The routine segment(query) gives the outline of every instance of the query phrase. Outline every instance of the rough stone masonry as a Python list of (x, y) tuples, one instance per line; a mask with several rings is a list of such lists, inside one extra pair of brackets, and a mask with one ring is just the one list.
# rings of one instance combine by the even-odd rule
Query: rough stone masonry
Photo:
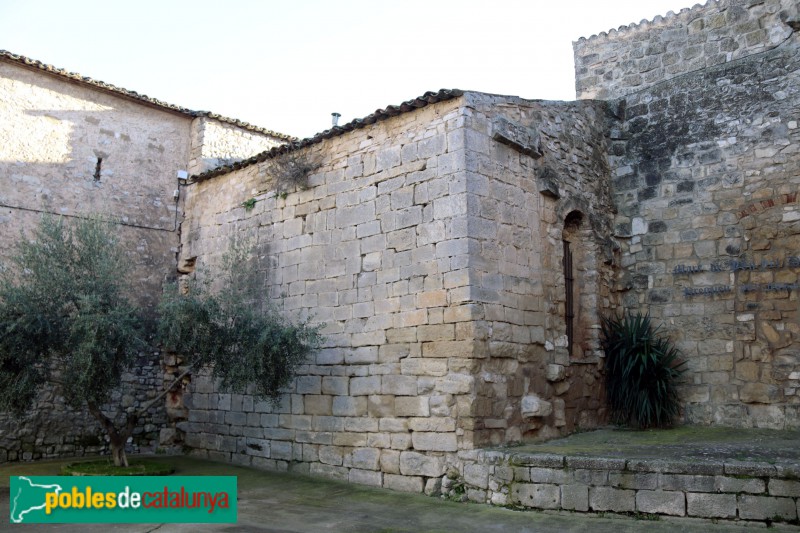
[[(186, 432), (186, 443), (202, 455), (281, 469), (298, 462), (303, 470), (390, 488), (421, 491), (427, 481), (437, 481), (458, 450), (554, 435), (596, 425), (604, 419), (597, 328), (599, 307), (609, 307), (611, 270), (604, 255), (611, 224), (603, 126), (608, 108), (602, 102), (545, 103), (459, 92), (442, 101), (322, 141), (306, 148), (322, 165), (309, 176), (307, 188), (281, 197), (272, 187), (269, 159), (224, 175), (198, 180), (188, 193), (180, 260), (191, 265), (213, 265), (234, 234), (256, 243), (266, 283), (263, 293), (278, 297), (286, 314), (324, 324), (325, 345), (275, 409), (246, 395), (224, 395), (205, 380), (195, 380), (188, 400), (189, 420), (178, 426)], [(585, 336), (570, 354), (563, 331), (564, 282), (558, 265), (563, 219), (571, 213), (585, 213), (581, 230), (580, 267), (585, 279), (581, 289)], [(547, 176), (549, 188), (540, 191), (535, 176)]]
[(797, 2), (775, 1), (717, 1), (658, 20), (575, 43), (578, 95), (597, 94), (612, 100), (622, 121), (613, 129), (609, 160), (616, 213), (614, 235), (622, 250), (619, 295), (623, 309), (642, 309), (663, 323), (688, 360), (689, 374), (682, 390), (686, 423), (771, 428), (797, 428), (800, 423), (800, 300), (798, 296), (800, 265), (800, 128), (800, 106)]
[[(615, 311), (648, 311), (682, 350), (689, 368), (681, 388), (685, 423), (796, 429), (800, 423), (800, 325), (798, 290), (800, 267), (798, 23), (797, 3), (787, 0), (719, 0), (575, 42), (577, 102), (546, 102), (452, 90), (426, 94), (284, 148), (269, 148), (292, 139), (213, 115), (191, 112), (3, 54), (5, 102), (26, 102), (22, 92), (44, 100), (7, 111), (53, 135), (42, 153), (21, 149), (2, 158), (0, 179), (43, 198), (53, 198), (55, 207), (114, 204), (132, 221), (180, 222), (167, 233), (132, 235), (141, 264), (143, 297), (155, 299), (164, 276), (213, 270), (234, 235), (257, 243), (256, 263), (263, 274), (263, 298), (276, 301), (289, 316), (323, 323), (326, 342), (275, 407), (220, 390), (200, 372), (185, 393), (170, 396), (171, 423), (161, 434), (185, 442), (196, 454), (270, 468), (295, 469), (398, 489), (435, 491), (447, 471), (465, 472), (465, 461), (483, 447), (556, 436), (604, 423), (603, 356), (599, 341), (600, 317)], [(318, 163), (299, 188), (275, 191), (275, 160), (304, 156)], [(36, 207), (6, 198), (2, 240), (10, 243)], [(60, 101), (80, 89), (81, 112), (49, 109)], [(0, 131), (9, 146), (29, 147), (13, 128)], [(175, 184), (176, 170), (194, 173), (188, 185)], [(643, 492), (642, 508), (661, 505)], [(163, 361), (168, 372), (179, 362), (172, 355)], [(583, 492), (568, 495), (566, 501), (583, 501)]]
[[(176, 176), (178, 171), (199, 172), (217, 164), (249, 156), (289, 139), (221, 117), (172, 106), (8, 52), (0, 51), (0, 242), (0, 263), (5, 265), (15, 242), (37, 225), (43, 213), (69, 218), (100, 213), (118, 222), (118, 234), (131, 259), (136, 299), (151, 313), (166, 278), (174, 277), (181, 209), (173, 194), (183, 188)], [(0, 413), (0, 461), (97, 453), (106, 449), (102, 430), (88, 413), (75, 413), (65, 407), (57, 387), (44, 393), (25, 420), (17, 420)], [(160, 352), (156, 349), (141, 355), (140, 362), (125, 379), (126, 384), (115, 399), (125, 408), (133, 408), (155, 396), (163, 386), (165, 370)], [(168, 423), (167, 410), (177, 415), (183, 411), (168, 405), (153, 410), (135, 431), (130, 451), (155, 450)]]
[(797, 63), (796, 7), (792, 2), (717, 2), (576, 43), (578, 95), (600, 95), (607, 101), (539, 102), (469, 93), (440, 93), (428, 104), (411, 101), (346, 128), (333, 129), (297, 147), (323, 161), (304, 189), (283, 197), (272, 193), (269, 152), (247, 163), (198, 175), (187, 201), (180, 256), (189, 263), (212, 265), (232, 234), (258, 241), (266, 294), (279, 299), (287, 313), (324, 323), (328, 343), (274, 410), (245, 396), (225, 396), (206, 381), (194, 383), (187, 422), (180, 425), (195, 453), (243, 463), (301, 470), (405, 490), (433, 490), (448, 467), (460, 468), (459, 452), (485, 446), (559, 435), (603, 423), (602, 353), (598, 341), (600, 315), (621, 310), (648, 310), (682, 349), (690, 367), (682, 387), (685, 422), (779, 428), (798, 427), (798, 215)]

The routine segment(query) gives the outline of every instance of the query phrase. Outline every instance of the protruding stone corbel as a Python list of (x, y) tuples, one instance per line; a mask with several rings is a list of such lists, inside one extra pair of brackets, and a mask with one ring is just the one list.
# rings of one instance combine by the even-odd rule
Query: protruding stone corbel
[(537, 172), (537, 181), (539, 192), (543, 195), (548, 196), (555, 199), (559, 199), (561, 196), (558, 185), (559, 178), (556, 172), (549, 167), (544, 167)]
[(536, 159), (542, 157), (539, 133), (533, 129), (509, 120), (503, 117), (496, 117), (492, 124), (493, 135), (492, 136), (495, 141), (505, 144), (517, 151)]

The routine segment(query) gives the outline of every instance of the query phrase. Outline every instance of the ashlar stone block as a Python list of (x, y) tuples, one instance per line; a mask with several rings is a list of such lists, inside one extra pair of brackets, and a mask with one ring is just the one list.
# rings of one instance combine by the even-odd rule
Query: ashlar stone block
[(663, 514), (678, 516), (685, 516), (686, 510), (685, 496), (683, 492), (677, 491), (659, 491), (639, 490), (636, 495), (636, 506), (637, 510), (644, 513)]
[[(444, 472), (444, 459), (441, 457), (424, 454), (412, 451), (403, 451), (400, 455), (400, 472), (405, 476), (413, 476), (440, 477)], [(423, 486), (420, 486), (420, 492)]]
[(418, 450), (429, 451), (458, 451), (457, 437), (455, 433), (421, 432), (412, 432), (412, 443), (414, 448)]
[(757, 478), (739, 478), (724, 476), (715, 476), (715, 491), (727, 493), (742, 493), (761, 494), (765, 492), (766, 488), (765, 482), (761, 479)]
[(367, 399), (363, 396), (354, 397), (346, 396), (333, 396), (332, 411), (334, 416), (361, 416), (367, 414)]
[(332, 415), (332, 396), (326, 395), (307, 395), (304, 397), (305, 411), (306, 414), (315, 415)]
[(349, 378), (345, 377), (331, 376), (322, 376), (321, 390), (323, 394), (338, 395), (347, 395), (348, 393)]
[(492, 123), (492, 138), (497, 141), (510, 147), (519, 152), (529, 156), (535, 159), (542, 157), (539, 134), (537, 131), (502, 117), (497, 117)]
[(763, 520), (779, 518), (785, 520), (793, 520), (797, 518), (797, 506), (794, 500), (790, 498), (746, 495), (738, 495), (739, 517), (743, 519), (756, 520)]
[(592, 511), (633, 512), (636, 510), (636, 491), (632, 490), (618, 489), (607, 487), (591, 487), (589, 490), (589, 505)]
[(350, 392), (351, 396), (369, 395), (380, 394), (381, 390), (381, 376), (368, 376), (366, 377), (355, 377), (350, 380)]
[(383, 377), (381, 392), (386, 395), (410, 396), (414, 396), (418, 393), (417, 384), (417, 378), (413, 376), (393, 375), (387, 375)]
[(735, 494), (686, 493), (687, 507), (687, 515), (707, 518), (735, 518), (737, 510), (737, 500)]
[(512, 500), (526, 507), (541, 509), (555, 509), (559, 508), (561, 500), (561, 493), (559, 485), (520, 483), (514, 486), (512, 490)]
[(383, 484), (383, 474), (380, 472), (353, 468), (349, 470), (348, 482), (353, 483), (377, 487), (381, 487)]
[(380, 458), (380, 470), (386, 473), (396, 474), (400, 474), (400, 452), (395, 450), (382, 450)]
[(349, 455), (344, 457), (344, 466), (349, 466), (355, 468), (369, 470), (379, 470), (379, 465), (381, 452), (377, 449), (371, 448), (355, 448)]
[(567, 510), (584, 511), (588, 511), (589, 507), (589, 498), (588, 500), (589, 488), (587, 485), (579, 484), (570, 484), (560, 486), (561, 494), (561, 508)]
[(399, 396), (394, 399), (395, 407), (395, 416), (402, 417), (427, 417), (430, 413), (428, 397), (422, 396)]
[(800, 481), (796, 481), (779, 479), (770, 479), (768, 484), (769, 494), (773, 496), (777, 496), (800, 497)]
[(387, 473), (383, 475), (384, 486), (385, 488), (402, 492), (419, 493), (423, 491), (425, 486), (423, 478), (416, 476), (398, 475)]

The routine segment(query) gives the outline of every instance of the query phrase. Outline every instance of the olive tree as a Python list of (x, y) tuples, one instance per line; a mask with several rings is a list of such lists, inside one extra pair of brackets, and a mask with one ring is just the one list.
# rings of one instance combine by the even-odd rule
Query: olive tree
[(31, 240), (21, 239), (17, 244), (11, 267), (4, 268), (0, 276), (0, 409), (20, 415), (31, 409), (39, 390), (49, 382), (59, 386), (66, 403), (80, 412), (85, 407), (107, 433), (115, 464), (127, 464), (124, 447), (142, 411), (130, 411), (122, 423), (115, 422), (115, 417), (102, 409), (121, 382), (123, 372), (131, 366), (138, 352), (145, 348), (139, 311), (129, 299), (130, 291), (125, 283), (130, 262), (121, 249), (109, 223), (99, 218), (80, 219), (74, 224), (67, 224), (63, 219), (45, 215)]
[(181, 290), (174, 286), (167, 287), (159, 307), (160, 316), (156, 342), (182, 355), (184, 363), (180, 375), (141, 406), (125, 409), (109, 404), (113, 391), (121, 385), (123, 373), (131, 368), (138, 353), (150, 346), (141, 311), (130, 301), (129, 261), (112, 229), (114, 225), (98, 218), (80, 219), (69, 225), (63, 219), (45, 216), (30, 240), (20, 239), (11, 266), (0, 271), (0, 409), (21, 415), (30, 410), (39, 391), (49, 383), (59, 386), (66, 403), (81, 413), (84, 406), (106, 432), (115, 465), (128, 465), (124, 446), (142, 416), (195, 369), (208, 366), (223, 386), (237, 392), (250, 388), (257, 397), (275, 400), (293, 377), (297, 367), (320, 342), (318, 330), (304, 322), (293, 325), (268, 305), (260, 303), (254, 272), (246, 269), (248, 249), (233, 244), (216, 282), (190, 283)]
[(233, 240), (215, 275), (205, 274), (202, 278), (192, 277), (166, 290), (159, 307), (158, 337), (164, 349), (181, 354), (186, 369), (182, 375), (194, 368), (205, 367), (211, 369), (213, 377), (218, 378), (222, 389), (240, 393), (249, 392), (257, 398), (277, 401), (283, 388), (294, 378), (297, 367), (304, 362), (311, 351), (319, 347), (321, 340), (318, 327), (311, 326), (307, 321), (291, 322), (270, 304), (264, 292), (264, 285), (254, 264), (252, 247), (246, 242)]

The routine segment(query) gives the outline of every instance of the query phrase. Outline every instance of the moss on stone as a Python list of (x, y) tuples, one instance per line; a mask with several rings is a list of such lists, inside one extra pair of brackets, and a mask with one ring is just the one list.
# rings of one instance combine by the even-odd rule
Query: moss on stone
[(674, 459), (691, 460), (727, 460), (732, 459), (770, 463), (785, 460), (800, 460), (800, 447), (796, 446), (800, 439), (800, 430), (786, 431), (759, 429), (747, 429), (685, 426), (669, 429), (637, 430), (610, 428), (576, 434), (563, 438), (540, 443), (527, 444), (515, 449), (515, 453), (557, 454), (567, 456), (646, 458), (669, 460)]

